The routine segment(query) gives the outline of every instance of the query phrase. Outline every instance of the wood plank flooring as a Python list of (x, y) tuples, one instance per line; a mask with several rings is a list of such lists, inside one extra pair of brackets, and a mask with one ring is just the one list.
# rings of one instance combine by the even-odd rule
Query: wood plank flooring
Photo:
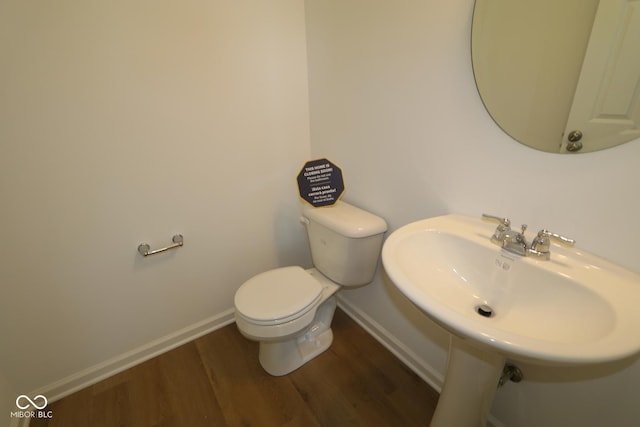
[(439, 395), (338, 308), (333, 322), (334, 342), (329, 350), (287, 376), (273, 377), (264, 372), (258, 363), (258, 344), (241, 337), (234, 323), (51, 404), (48, 408), (54, 416), (49, 420), (32, 420), (31, 427), (175, 427), (247, 426), (262, 427), (297, 426), (428, 426)]

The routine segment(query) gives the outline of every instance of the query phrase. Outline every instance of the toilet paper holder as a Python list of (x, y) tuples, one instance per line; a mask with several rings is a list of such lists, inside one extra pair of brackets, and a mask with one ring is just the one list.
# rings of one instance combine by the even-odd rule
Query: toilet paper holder
[(167, 251), (171, 249), (177, 248), (183, 246), (184, 242), (183, 236), (181, 234), (177, 234), (172, 237), (173, 244), (159, 249), (151, 250), (150, 246), (146, 243), (141, 243), (138, 247), (138, 252), (144, 257), (151, 255), (153, 255)]

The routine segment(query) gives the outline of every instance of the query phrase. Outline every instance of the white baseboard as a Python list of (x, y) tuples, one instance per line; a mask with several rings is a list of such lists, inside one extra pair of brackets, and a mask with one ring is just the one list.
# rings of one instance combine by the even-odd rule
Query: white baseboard
[[(440, 393), (444, 382), (444, 376), (429, 364), (425, 359), (418, 356), (404, 344), (398, 340), (388, 331), (368, 315), (352, 304), (338, 295), (338, 306), (373, 337), (406, 365), (410, 369), (427, 383), (435, 390)], [(489, 414), (488, 425), (492, 427), (507, 427), (492, 415)]]
[(342, 299), (338, 294), (338, 306), (344, 311), (357, 323), (386, 348), (406, 365), (410, 369), (437, 391), (440, 392), (444, 380), (443, 376), (424, 359), (417, 355), (403, 343), (398, 340), (388, 331), (368, 315), (345, 299)]
[[(43, 395), (47, 397), (48, 402), (53, 402), (123, 371), (195, 339), (229, 324), (234, 322), (234, 309), (229, 309), (221, 313), (150, 342), (142, 346), (93, 366), (61, 379), (31, 392), (30, 395)], [(23, 427), (20, 423), (14, 427)]]
[[(36, 395), (41, 394), (47, 397), (49, 403), (53, 402), (159, 355), (234, 322), (234, 309), (229, 309), (224, 312), (160, 338), (140, 347), (83, 370), (33, 391), (29, 395)], [(444, 377), (424, 359), (417, 355), (368, 315), (352, 304), (338, 296), (338, 306), (344, 311), (357, 323), (415, 373), (437, 391), (440, 393)], [(29, 418), (13, 418), (9, 427), (29, 427)], [(494, 418), (490, 417), (489, 424), (497, 427), (504, 425)]]

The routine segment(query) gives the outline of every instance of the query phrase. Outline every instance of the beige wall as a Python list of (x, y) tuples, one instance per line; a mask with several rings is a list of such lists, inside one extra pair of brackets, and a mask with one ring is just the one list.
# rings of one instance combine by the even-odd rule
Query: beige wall
[[(313, 156), (327, 156), (342, 166), (348, 184), (345, 198), (386, 218), (392, 230), (413, 220), (453, 212), (479, 217), (483, 212), (510, 217), (516, 225), (527, 223), (532, 232), (544, 227), (576, 238), (579, 246), (640, 272), (636, 243), (640, 238), (640, 228), (635, 225), (640, 213), (637, 185), (640, 180), (640, 140), (601, 152), (571, 156), (539, 152), (516, 143), (501, 132), (485, 111), (475, 89), (470, 60), (470, 34), (473, 0), (408, 0), (397, 2), (378, 0), (306, 1), (310, 85), (311, 141)], [(524, 367), (526, 381), (499, 389), (492, 414), (506, 426), (635, 426), (640, 418), (636, 395), (640, 382), (640, 363), (633, 361), (604, 367), (564, 369)], [(438, 327), (407, 303), (383, 274), (369, 287), (340, 293), (342, 298), (380, 324), (415, 357), (425, 376), (437, 383), (444, 369), (447, 341)]]
[[(469, 52), (472, 0), (427, 1), (331, 0), (306, 2), (309, 71), (305, 46), (305, 19), (302, 1), (176, 2), (118, 1), (103, 4), (69, 1), (4, 2), (0, 6), (0, 186), (4, 243), (0, 247), (0, 336), (2, 340), (0, 397), (41, 389), (181, 330), (228, 312), (236, 287), (252, 274), (279, 265), (309, 262), (304, 233), (299, 223), (294, 176), (308, 157), (326, 156), (342, 166), (347, 186), (346, 199), (385, 217), (392, 230), (413, 220), (449, 212), (478, 215), (484, 212), (507, 216), (534, 229), (545, 227), (575, 237), (581, 246), (640, 272), (635, 246), (640, 230), (633, 225), (640, 214), (636, 185), (640, 180), (638, 143), (573, 157), (541, 153), (522, 146), (500, 132), (484, 110), (474, 87)], [(634, 360), (629, 366), (566, 370), (526, 367), (527, 381), (500, 390), (492, 413), (510, 426), (631, 425), (640, 418), (636, 401), (640, 367)], [(368, 316), (437, 383), (444, 368), (447, 335), (403, 300), (382, 273), (369, 288), (341, 292), (344, 301)], [(172, 253), (142, 260), (135, 248), (143, 240), (155, 247), (167, 244), (174, 232), (184, 233), (186, 246)], [(309, 140), (309, 107), (311, 116), (311, 146)]]
[(7, 418), (10, 418), (10, 411), (13, 410), (15, 400), (19, 394), (13, 387), (6, 379), (2, 369), (0, 369), (0, 413), (3, 421), (6, 422)]
[[(0, 184), (3, 242), (0, 246), (0, 331), (1, 343), (0, 364), (8, 380), (21, 394), (43, 387), (231, 309), (235, 289), (252, 274), (280, 265), (308, 262), (304, 229), (299, 222), (295, 176), (309, 156), (308, 103), (304, 11), (302, 2), (294, 0), (254, 1), (124, 1), (94, 2), (65, 0), (57, 1), (3, 2), (0, 6)], [(144, 260), (135, 250), (140, 242), (148, 242), (153, 249), (170, 243), (173, 233), (184, 234), (184, 248)]]

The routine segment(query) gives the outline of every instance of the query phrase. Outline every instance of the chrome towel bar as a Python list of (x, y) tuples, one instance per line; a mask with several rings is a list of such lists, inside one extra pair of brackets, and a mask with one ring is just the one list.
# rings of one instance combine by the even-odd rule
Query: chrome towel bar
[(183, 237), (181, 234), (177, 234), (172, 237), (173, 244), (166, 247), (154, 250), (151, 250), (150, 246), (146, 243), (141, 243), (138, 247), (138, 251), (141, 255), (145, 257), (151, 255), (157, 254), (165, 251), (183, 246)]

